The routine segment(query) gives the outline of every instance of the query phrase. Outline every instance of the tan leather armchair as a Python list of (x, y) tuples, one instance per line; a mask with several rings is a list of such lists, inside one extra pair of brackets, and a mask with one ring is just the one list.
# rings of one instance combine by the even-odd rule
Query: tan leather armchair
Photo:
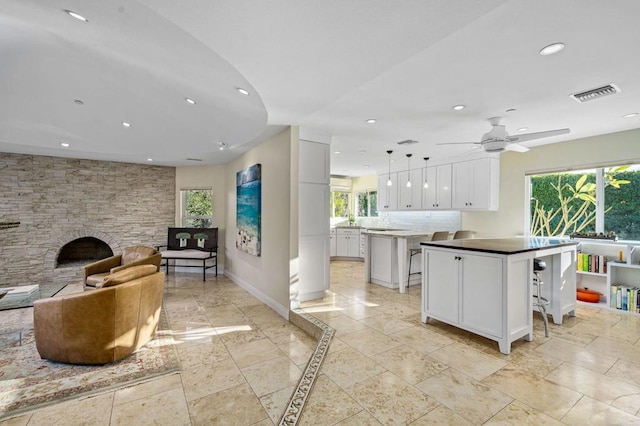
[(143, 265), (126, 269), (111, 275), (105, 280), (103, 288), (90, 291), (37, 300), (34, 304), (34, 330), (37, 350), (41, 358), (59, 362), (78, 364), (103, 364), (116, 361), (130, 354), (151, 340), (156, 333), (163, 298), (164, 274), (152, 265)]
[(159, 270), (162, 258), (161, 253), (152, 247), (142, 246), (134, 246), (124, 248), (123, 253), (94, 262), (84, 266), (84, 282), (86, 286), (97, 287), (105, 278), (108, 275), (133, 266), (144, 265), (155, 265), (157, 270)]

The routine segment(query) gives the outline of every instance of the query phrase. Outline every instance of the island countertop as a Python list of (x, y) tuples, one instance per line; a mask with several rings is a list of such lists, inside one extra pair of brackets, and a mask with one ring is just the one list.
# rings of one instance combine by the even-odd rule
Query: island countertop
[(489, 239), (474, 239), (454, 240), (434, 241), (420, 242), (422, 246), (446, 248), (451, 249), (500, 254), (508, 255), (532, 251), (536, 251), (541, 249), (574, 245), (579, 243), (571, 240), (528, 237), (529, 238), (511, 238)]

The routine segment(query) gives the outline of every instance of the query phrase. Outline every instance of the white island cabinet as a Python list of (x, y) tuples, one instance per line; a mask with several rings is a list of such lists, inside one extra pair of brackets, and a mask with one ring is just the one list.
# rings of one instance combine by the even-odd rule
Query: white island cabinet
[(512, 342), (523, 337), (530, 342), (533, 338), (532, 315), (532, 296), (533, 258), (543, 258), (547, 263), (548, 272), (546, 276), (551, 302), (551, 313), (556, 323), (561, 323), (563, 314), (575, 315), (575, 274), (576, 244), (570, 241), (529, 238), (512, 238), (508, 239), (476, 239), (421, 243), (423, 247), (422, 321), (426, 323), (433, 318), (496, 341), (502, 353), (509, 354)]

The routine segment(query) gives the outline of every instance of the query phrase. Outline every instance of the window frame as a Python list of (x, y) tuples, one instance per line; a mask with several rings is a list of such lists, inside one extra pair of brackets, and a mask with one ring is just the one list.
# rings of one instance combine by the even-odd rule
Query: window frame
[[(531, 211), (532, 177), (545, 174), (566, 173), (577, 171), (587, 171), (594, 170), (596, 179), (596, 201), (595, 232), (605, 234), (605, 211), (606, 207), (605, 190), (606, 182), (605, 177), (605, 173), (607, 169), (623, 166), (630, 166), (636, 168), (640, 168), (640, 162), (633, 161), (629, 162), (618, 162), (603, 164), (568, 167), (564, 169), (560, 169), (533, 171), (525, 173), (525, 196), (524, 235), (531, 238)], [(624, 241), (640, 241), (640, 237), (636, 240), (624, 239)]]
[[(377, 189), (368, 189), (359, 191), (354, 193), (354, 209), (355, 217), (379, 217), (379, 213), (377, 209), (377, 199), (378, 193)], [(366, 198), (368, 199), (368, 210), (367, 215), (363, 216), (358, 215), (360, 210), (359, 199), (359, 194), (366, 194)], [(371, 197), (372, 193), (376, 195), (376, 202), (374, 203), (371, 202)], [(372, 207), (375, 206), (375, 215), (372, 215)]]
[[(210, 188), (203, 188), (198, 187), (194, 188), (184, 188), (180, 189), (180, 197), (181, 201), (180, 214), (180, 222), (182, 227), (195, 227), (187, 223), (188, 220), (206, 220), (210, 221), (210, 225), (205, 227), (213, 227), (213, 189), (209, 187)], [(190, 191), (208, 191), (209, 193), (211, 205), (211, 215), (198, 215), (192, 216), (188, 215), (186, 210), (187, 206), (187, 193)]]

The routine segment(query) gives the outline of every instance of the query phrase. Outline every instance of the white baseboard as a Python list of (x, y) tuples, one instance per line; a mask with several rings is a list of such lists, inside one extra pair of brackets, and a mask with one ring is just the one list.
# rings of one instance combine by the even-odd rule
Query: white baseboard
[(289, 307), (283, 306), (270, 297), (266, 295), (259, 290), (254, 287), (250, 284), (232, 273), (228, 272), (224, 275), (238, 285), (246, 290), (255, 297), (273, 309), (279, 314), (286, 319), (289, 320)]

